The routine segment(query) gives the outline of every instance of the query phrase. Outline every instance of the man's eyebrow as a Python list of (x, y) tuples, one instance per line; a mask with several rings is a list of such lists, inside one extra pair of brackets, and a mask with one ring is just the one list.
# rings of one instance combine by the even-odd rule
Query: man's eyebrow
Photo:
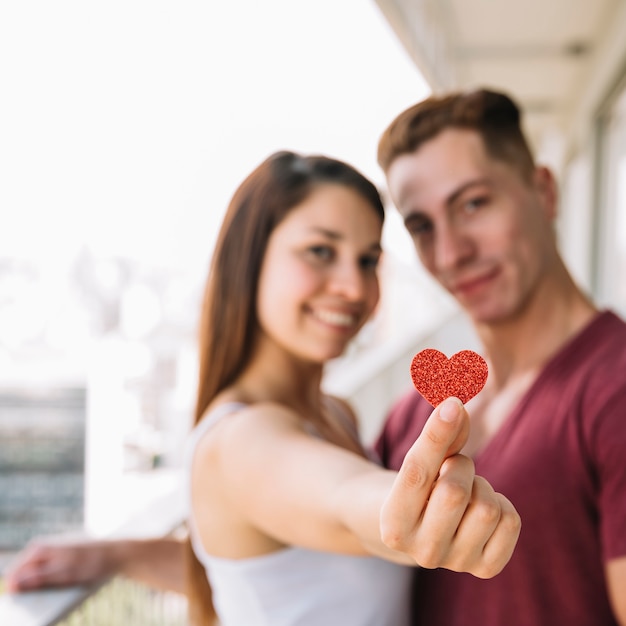
[[(445, 200), (445, 205), (450, 206), (465, 192), (475, 186), (485, 185), (489, 186), (493, 183), (489, 178), (485, 177), (470, 180), (462, 184), (450, 194)], [(430, 219), (428, 214), (416, 207), (410, 209), (403, 220), (405, 227), (409, 228), (412, 222), (421, 222)]]
[(484, 177), (482, 178), (474, 179), (467, 182), (463, 184), (453, 192), (446, 198), (446, 205), (450, 205), (454, 203), (464, 192), (471, 188), (475, 186), (486, 185), (490, 185), (491, 182), (489, 178)]
[[(450, 194), (445, 200), (445, 204), (449, 206), (455, 202), (458, 198), (469, 189), (475, 186), (486, 185), (491, 185), (491, 179), (484, 177), (482, 178), (473, 179), (462, 184)], [(422, 219), (426, 216), (419, 208), (414, 208), (410, 209), (404, 220), (405, 224), (412, 219)], [(405, 200), (405, 198), (401, 198), (401, 200)]]

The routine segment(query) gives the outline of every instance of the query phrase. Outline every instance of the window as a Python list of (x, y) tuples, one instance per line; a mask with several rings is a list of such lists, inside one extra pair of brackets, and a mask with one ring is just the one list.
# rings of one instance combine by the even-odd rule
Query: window
[(599, 209), (595, 239), (595, 251), (594, 292), (600, 305), (610, 307), (626, 317), (626, 80), (621, 87), (609, 101), (600, 119), (600, 130)]

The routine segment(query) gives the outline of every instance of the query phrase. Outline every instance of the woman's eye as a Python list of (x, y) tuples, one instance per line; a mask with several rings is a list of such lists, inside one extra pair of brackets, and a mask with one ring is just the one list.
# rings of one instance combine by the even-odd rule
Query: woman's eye
[(322, 260), (330, 260), (333, 256), (333, 251), (331, 247), (324, 245), (316, 245), (308, 248), (308, 252), (317, 259)]
[(377, 268), (380, 259), (380, 255), (368, 255), (361, 258), (360, 263), (361, 268), (365, 270), (373, 270)]

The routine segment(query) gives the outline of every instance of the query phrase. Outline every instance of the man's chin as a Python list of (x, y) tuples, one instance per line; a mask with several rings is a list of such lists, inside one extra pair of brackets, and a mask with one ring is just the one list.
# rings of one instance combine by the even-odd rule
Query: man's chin
[(495, 325), (507, 324), (514, 316), (510, 310), (482, 302), (484, 303), (476, 303), (466, 304), (460, 303), (463, 310), (471, 319), (474, 324)]

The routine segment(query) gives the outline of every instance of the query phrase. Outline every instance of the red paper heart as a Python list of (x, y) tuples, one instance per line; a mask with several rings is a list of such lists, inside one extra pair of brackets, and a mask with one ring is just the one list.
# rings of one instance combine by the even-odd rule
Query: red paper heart
[(455, 354), (449, 359), (440, 351), (433, 349), (425, 349), (415, 355), (411, 364), (410, 371), (414, 386), (423, 397), (435, 407), (448, 397), (453, 396), (457, 397), (464, 403), (476, 395), (483, 387), (487, 379), (488, 369), (486, 361), (478, 354), (470, 350), (464, 350)]

